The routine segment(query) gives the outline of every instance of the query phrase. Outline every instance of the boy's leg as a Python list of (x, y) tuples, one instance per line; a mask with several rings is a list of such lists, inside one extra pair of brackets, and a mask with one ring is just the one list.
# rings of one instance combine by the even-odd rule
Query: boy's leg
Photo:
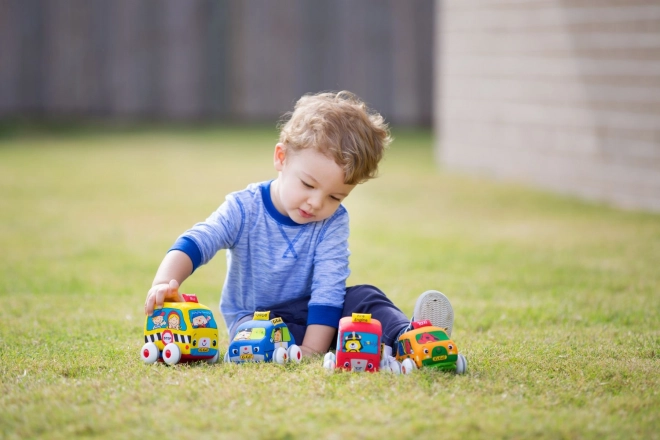
[(406, 315), (397, 307), (393, 303), (380, 289), (370, 285), (360, 285), (347, 288), (345, 298), (342, 316), (350, 316), (354, 313), (369, 313), (381, 323), (383, 332), (382, 341), (385, 345), (392, 347), (394, 342), (403, 329), (407, 327), (410, 322)]
[(302, 345), (304, 338), (307, 326), (309, 296), (303, 298), (290, 301), (272, 306), (268, 309), (271, 313), (271, 318), (280, 317), (287, 326), (297, 345)]
[[(301, 345), (304, 338), (307, 325), (308, 303), (311, 297), (307, 297), (290, 301), (265, 308), (259, 308), (258, 311), (264, 311), (269, 310), (271, 319), (275, 317), (279, 317), (283, 319), (294, 339), (297, 345)], [(252, 313), (239, 319), (229, 331), (230, 337), (230, 341), (233, 340), (239, 325), (254, 318)]]

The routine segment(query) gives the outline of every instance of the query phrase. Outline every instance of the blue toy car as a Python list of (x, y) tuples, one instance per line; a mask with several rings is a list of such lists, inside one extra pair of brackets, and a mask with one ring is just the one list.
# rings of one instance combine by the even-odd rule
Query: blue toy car
[(230, 344), (223, 362), (241, 363), (246, 362), (272, 362), (282, 364), (290, 360), (300, 362), (302, 355), (300, 348), (295, 343), (295, 339), (282, 319), (278, 317), (270, 319), (270, 311), (256, 311), (252, 320), (242, 323), (237, 329), (236, 335)]

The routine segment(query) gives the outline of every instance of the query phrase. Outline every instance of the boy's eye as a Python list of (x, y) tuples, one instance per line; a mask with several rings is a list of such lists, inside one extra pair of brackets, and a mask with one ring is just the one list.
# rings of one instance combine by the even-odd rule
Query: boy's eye
[(342, 201), (338, 198), (334, 196), (330, 196), (330, 198), (338, 202)]
[(304, 181), (301, 180), (301, 181), (305, 187), (309, 188), (313, 188), (313, 186), (309, 184)]

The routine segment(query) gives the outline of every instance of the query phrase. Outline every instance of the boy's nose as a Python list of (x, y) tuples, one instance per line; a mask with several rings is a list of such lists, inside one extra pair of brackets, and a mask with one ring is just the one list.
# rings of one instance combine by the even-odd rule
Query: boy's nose
[(308, 203), (314, 210), (319, 209), (322, 205), (322, 197), (318, 196), (312, 196), (308, 198)]

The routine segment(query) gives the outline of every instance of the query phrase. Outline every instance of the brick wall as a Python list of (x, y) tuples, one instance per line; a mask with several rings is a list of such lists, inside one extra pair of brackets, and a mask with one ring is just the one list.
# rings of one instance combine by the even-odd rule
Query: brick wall
[(438, 159), (445, 166), (500, 178), (529, 182), (542, 187), (626, 207), (660, 211), (660, 2), (656, 0), (528, 0), (439, 0), (436, 6), (436, 71), (435, 120)]

